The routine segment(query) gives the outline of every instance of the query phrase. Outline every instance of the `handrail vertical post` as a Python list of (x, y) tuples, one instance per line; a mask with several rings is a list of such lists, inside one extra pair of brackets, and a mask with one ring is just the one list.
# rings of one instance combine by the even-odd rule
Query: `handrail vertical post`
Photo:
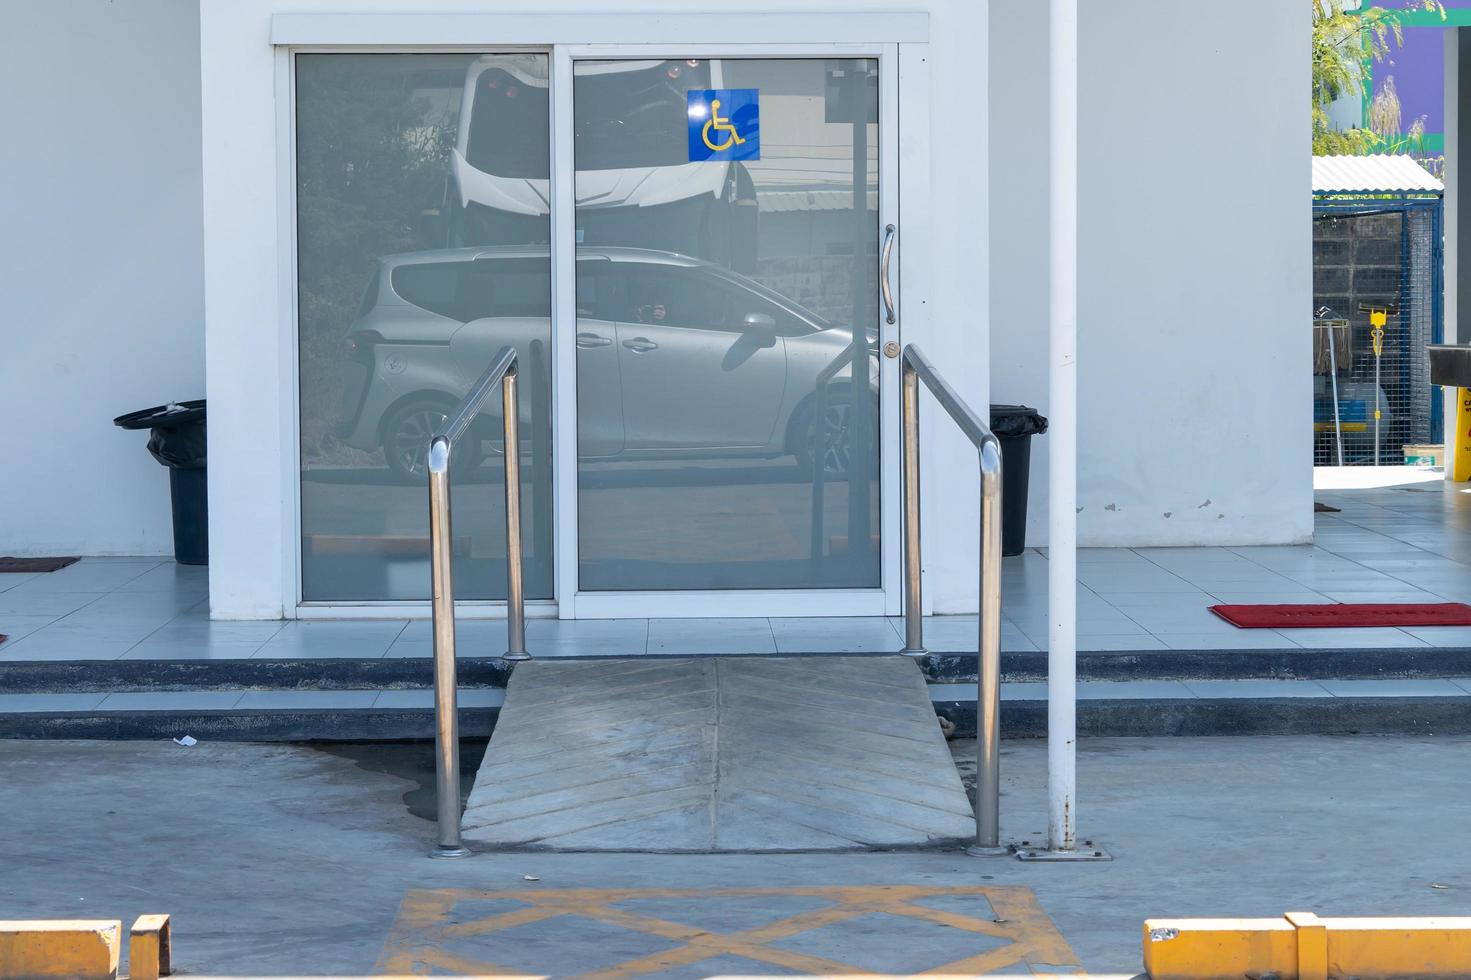
[(923, 642), (919, 425), (919, 384), (921, 380), (977, 450), (981, 485), (980, 522), (980, 606), (977, 641), (977, 759), (976, 840), (967, 852), (978, 857), (1011, 853), (999, 844), (1000, 638), (1002, 591), (1002, 451), (988, 424), (966, 404), (917, 347), (908, 344), (901, 356), (901, 389), (905, 555), (904, 575), (906, 635), (905, 653), (916, 657), (924, 654)]
[(518, 373), (514, 364), (502, 377), (503, 425), (507, 559), (507, 624), (508, 640), (506, 661), (523, 661), (531, 659), (525, 649), (524, 594), (522, 559), (520, 455), (519, 450), (519, 414), (517, 389)]
[(430, 514), (431, 576), (431, 606), (434, 646), (436, 759), (437, 844), (430, 854), (436, 857), (462, 857), (470, 854), (461, 841), (460, 815), (457, 677), (450, 470), (456, 442), (460, 437), (479, 438), (471, 429), (496, 381), (501, 381), (505, 460), (507, 532), (508, 644), (507, 661), (531, 660), (525, 650), (518, 427), (517, 356), (514, 347), (505, 346), (430, 442), (427, 462)]
[(922, 579), (919, 427), (919, 379), (913, 366), (905, 358), (901, 370), (901, 394), (903, 462), (904, 545), (905, 553), (904, 584), (905, 646), (902, 653), (914, 657), (924, 656), (922, 609)]
[(428, 457), (428, 476), (430, 507), (430, 528), (436, 731), (437, 844), (431, 856), (447, 858), (468, 856), (469, 852), (462, 844), (460, 825), (459, 760), (454, 601), (452, 574), (453, 556), (449, 477), (450, 443), (441, 436), (432, 441)]
[(980, 561), (981, 594), (978, 645), (977, 712), (977, 767), (976, 850), (981, 853), (997, 853), (999, 846), (1000, 639), (1002, 584), (1002, 516), (1001, 511), (1002, 459), (998, 443), (991, 438), (983, 444), (979, 451), (981, 480)]

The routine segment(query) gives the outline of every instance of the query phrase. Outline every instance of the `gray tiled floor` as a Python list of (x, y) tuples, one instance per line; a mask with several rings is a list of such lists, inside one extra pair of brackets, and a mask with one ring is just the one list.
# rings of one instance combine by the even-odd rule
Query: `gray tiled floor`
[(101, 693), (81, 693), (61, 694), (40, 693), (36, 694), (0, 694), (0, 712), (42, 712), (83, 711), (95, 709), (106, 696)]
[(1195, 697), (1211, 699), (1238, 698), (1289, 698), (1334, 696), (1318, 682), (1310, 680), (1190, 680), (1183, 683)]
[[(373, 703), (373, 707), (383, 709), (429, 709), (434, 707), (434, 692), (430, 690), (392, 690), (379, 692)], [(504, 697), (504, 691), (500, 689), (472, 689), (458, 691), (457, 704), (460, 709), (473, 708), (500, 707)]]
[[(1437, 482), (1379, 489), (1319, 491), (1316, 498), (1343, 510), (1318, 515), (1313, 545), (1222, 548), (1081, 549), (1079, 554), (1078, 649), (1138, 651), (1280, 648), (1390, 648), (1471, 646), (1471, 628), (1238, 630), (1206, 610), (1215, 603), (1471, 601), (1471, 494)], [(0, 648), (0, 658), (12, 660), (428, 657), (432, 651), (427, 620), (252, 622), (210, 622), (207, 609), (207, 570), (156, 558), (89, 558), (55, 573), (0, 575), (0, 632), (11, 636)], [(762, 619), (530, 621), (527, 647), (540, 656), (834, 652), (883, 652), (902, 648), (903, 621), (885, 618), (793, 618)], [(1047, 557), (1043, 549), (1005, 561), (1003, 650), (1038, 651), (1048, 646)], [(942, 651), (975, 649), (975, 616), (934, 617), (926, 623), (927, 647)], [(467, 621), (459, 625), (460, 653), (468, 656), (497, 654), (504, 646), (503, 622)]]

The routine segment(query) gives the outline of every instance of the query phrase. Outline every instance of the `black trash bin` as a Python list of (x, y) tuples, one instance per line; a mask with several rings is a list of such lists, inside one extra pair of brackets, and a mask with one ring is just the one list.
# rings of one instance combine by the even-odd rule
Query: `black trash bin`
[(1025, 542), (1030, 463), (1030, 442), (1033, 435), (1044, 433), (1047, 428), (1047, 419), (1028, 406), (991, 404), (990, 409), (990, 425), (1000, 444), (1003, 458), (1002, 500), (1002, 550), (1004, 556), (1018, 556), (1025, 550)]
[(169, 468), (173, 523), (175, 560), (184, 564), (204, 565), (208, 562), (206, 401), (201, 399), (168, 404), (126, 414), (114, 419), (114, 424), (127, 430), (152, 429), (147, 447), (158, 462)]

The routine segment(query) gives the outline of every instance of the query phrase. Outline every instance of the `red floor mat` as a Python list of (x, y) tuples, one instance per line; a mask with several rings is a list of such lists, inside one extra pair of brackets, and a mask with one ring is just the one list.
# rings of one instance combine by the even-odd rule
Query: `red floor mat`
[(1316, 628), (1439, 626), (1471, 626), (1471, 605), (1460, 603), (1414, 604), (1372, 604), (1289, 604), (1217, 605), (1209, 607), (1212, 612), (1239, 628)]

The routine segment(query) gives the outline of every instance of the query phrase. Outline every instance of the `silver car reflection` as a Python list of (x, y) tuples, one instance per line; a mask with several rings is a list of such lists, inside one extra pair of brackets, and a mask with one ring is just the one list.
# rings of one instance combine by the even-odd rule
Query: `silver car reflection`
[[(852, 332), (739, 274), (695, 258), (654, 250), (583, 247), (577, 251), (577, 351), (578, 449), (581, 460), (774, 457), (792, 455), (805, 473), (813, 472), (816, 388), (820, 376), (830, 379), (823, 392), (825, 474), (846, 475), (850, 454)], [(522, 361), (526, 385), (540, 387), (548, 358), (550, 283), (547, 249), (495, 247), (436, 250), (383, 257), (346, 338), (341, 436), (350, 446), (369, 451), (383, 448), (387, 464), (402, 480), (421, 477), (428, 440), (500, 348), (513, 343)], [(871, 334), (858, 358), (867, 365), (870, 391), (877, 387)], [(521, 425), (529, 425), (539, 392), (521, 399)], [(481, 419), (481, 441), (492, 441), (500, 419)], [(861, 400), (875, 430), (876, 397)], [(466, 452), (478, 463), (479, 446)]]

